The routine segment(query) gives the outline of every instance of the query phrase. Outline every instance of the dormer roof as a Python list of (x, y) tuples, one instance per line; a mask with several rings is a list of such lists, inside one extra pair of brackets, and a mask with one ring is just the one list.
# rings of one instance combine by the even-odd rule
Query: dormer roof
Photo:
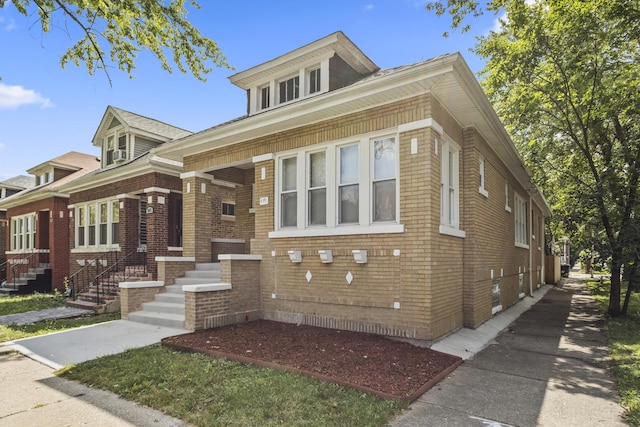
[(228, 77), (231, 83), (245, 90), (249, 89), (258, 82), (268, 80), (274, 76), (281, 75), (291, 69), (303, 67), (309, 63), (337, 55), (359, 74), (365, 75), (373, 73), (379, 69), (343, 32), (339, 31), (266, 62)]
[(32, 176), (19, 175), (0, 182), (0, 188), (6, 188), (12, 190), (22, 190), (34, 187), (35, 185), (35, 178)]
[(93, 145), (98, 147), (102, 145), (101, 139), (108, 130), (116, 126), (120, 125), (124, 126), (126, 132), (129, 132), (162, 142), (178, 139), (193, 134), (190, 131), (173, 126), (166, 123), (118, 108), (112, 106), (108, 106), (92, 141)]

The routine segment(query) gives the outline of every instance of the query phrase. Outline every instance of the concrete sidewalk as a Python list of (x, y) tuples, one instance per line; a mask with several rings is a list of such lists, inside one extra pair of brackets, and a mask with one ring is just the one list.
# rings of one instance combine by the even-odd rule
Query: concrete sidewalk
[[(569, 279), (563, 279), (560, 286), (549, 289), (539, 302), (523, 313), (505, 329), (483, 350), (472, 356), (474, 348), (481, 347), (485, 334), (481, 331), (464, 344), (455, 351), (467, 359), (463, 365), (412, 404), (409, 410), (394, 420), (392, 426), (521, 426), (577, 426), (626, 426), (621, 417), (623, 410), (618, 403), (615, 386), (602, 362), (609, 357), (602, 322), (593, 298), (584, 285), (585, 277), (574, 271)], [(451, 336), (445, 346), (438, 343), (432, 347), (441, 350), (456, 342), (457, 337)], [(500, 314), (489, 322), (493, 322), (505, 314)], [(493, 325), (484, 328), (490, 331)]]

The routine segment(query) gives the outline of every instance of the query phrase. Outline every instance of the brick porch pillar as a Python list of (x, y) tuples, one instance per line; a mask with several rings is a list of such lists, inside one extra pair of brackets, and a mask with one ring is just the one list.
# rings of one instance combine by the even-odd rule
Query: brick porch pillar
[(212, 212), (212, 182), (213, 176), (203, 173), (194, 171), (181, 174), (183, 185), (183, 256), (188, 257), (195, 257), (196, 262), (205, 263), (211, 262)]
[(118, 243), (123, 256), (128, 254), (137, 249), (139, 245), (140, 201), (139, 197), (126, 194), (117, 195), (119, 202), (119, 220)]
[(155, 187), (151, 187), (144, 190), (147, 197), (147, 269), (154, 279), (157, 278), (157, 267), (156, 256), (166, 256), (168, 252), (168, 196), (171, 190)]

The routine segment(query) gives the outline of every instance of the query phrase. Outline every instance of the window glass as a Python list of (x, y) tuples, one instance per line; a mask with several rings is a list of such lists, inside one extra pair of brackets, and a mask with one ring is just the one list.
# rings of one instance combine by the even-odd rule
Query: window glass
[(318, 68), (310, 71), (309, 76), (309, 93), (315, 93), (320, 91), (321, 89), (321, 72), (320, 68)]
[(309, 157), (310, 170), (309, 183), (309, 222), (310, 225), (326, 225), (326, 152), (322, 152), (312, 153)]
[(352, 146), (341, 147), (339, 151), (340, 165), (339, 190), (338, 199), (339, 197), (339, 209), (338, 216), (340, 224), (349, 223), (359, 223), (359, 189), (358, 178), (359, 174), (358, 167), (358, 161), (359, 149), (358, 145), (350, 145)]
[(92, 246), (96, 244), (96, 207), (93, 205), (89, 205), (88, 210), (88, 244)]
[(270, 107), (270, 88), (271, 87), (267, 86), (260, 89), (260, 107), (261, 109), (265, 109)]
[(111, 244), (119, 244), (119, 201), (115, 200), (117, 201), (112, 201), (112, 229)]
[(99, 236), (99, 245), (107, 245), (107, 234), (108, 226), (107, 228), (108, 218), (108, 207), (107, 203), (101, 203), (99, 206), (100, 219)]
[(280, 103), (283, 103), (299, 98), (299, 76), (296, 76), (285, 81), (279, 83), (280, 98)]
[(78, 246), (85, 246), (85, 227), (86, 223), (85, 212), (85, 207), (79, 207), (77, 213), (77, 220)]
[(281, 199), (281, 227), (293, 227), (297, 226), (297, 157), (292, 157), (282, 160)]

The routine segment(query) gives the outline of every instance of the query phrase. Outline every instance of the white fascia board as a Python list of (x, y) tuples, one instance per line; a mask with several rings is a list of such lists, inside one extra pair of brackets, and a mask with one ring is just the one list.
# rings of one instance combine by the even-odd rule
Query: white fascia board
[[(213, 128), (185, 138), (178, 143), (160, 146), (153, 150), (156, 154), (169, 156), (173, 153), (183, 157), (194, 155), (214, 149), (236, 144), (273, 133), (273, 130), (259, 131), (273, 125), (279, 125), (278, 131), (283, 131), (287, 129), (287, 125), (292, 119), (319, 112), (326, 112), (328, 108), (339, 105), (381, 92), (388, 92), (392, 97), (395, 88), (419, 81), (427, 81), (441, 75), (451, 72), (453, 68), (451, 62), (456, 60), (456, 55), (450, 55), (428, 63), (420, 64), (390, 75), (354, 84), (338, 90), (320, 96), (308, 98), (292, 104), (278, 108), (225, 125)], [(386, 102), (393, 102), (403, 98), (399, 97)], [(238, 136), (249, 131), (249, 135)], [(303, 125), (299, 123), (292, 126), (298, 127)], [(323, 121), (331, 117), (324, 116)]]

